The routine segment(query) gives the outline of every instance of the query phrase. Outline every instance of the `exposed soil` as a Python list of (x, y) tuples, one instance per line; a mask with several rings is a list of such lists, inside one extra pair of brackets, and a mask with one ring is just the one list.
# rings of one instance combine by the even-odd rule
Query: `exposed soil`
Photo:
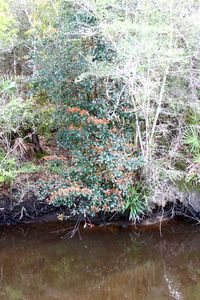
[[(189, 221), (198, 221), (199, 216), (191, 210), (185, 208), (179, 203), (175, 208), (173, 203), (173, 207), (169, 205), (163, 210), (156, 208), (151, 215), (147, 215), (136, 223), (129, 222), (128, 214), (118, 215), (97, 215), (95, 218), (87, 219), (80, 215), (69, 218), (68, 221), (72, 221), (74, 225), (83, 223), (85, 226), (92, 227), (94, 226), (102, 229), (115, 228), (120, 228), (124, 229), (131, 228), (138, 231), (155, 230), (161, 230), (161, 227), (172, 223), (179, 218)], [(25, 199), (21, 202), (15, 203), (14, 199), (5, 188), (0, 191), (0, 225), (22, 224), (27, 223), (39, 223), (43, 222), (46, 223), (55, 222), (59, 223), (58, 215), (63, 214), (67, 214), (67, 211), (65, 207), (56, 207), (47, 203), (38, 201), (33, 194), (26, 195)], [(73, 234), (75, 234), (74, 230)]]

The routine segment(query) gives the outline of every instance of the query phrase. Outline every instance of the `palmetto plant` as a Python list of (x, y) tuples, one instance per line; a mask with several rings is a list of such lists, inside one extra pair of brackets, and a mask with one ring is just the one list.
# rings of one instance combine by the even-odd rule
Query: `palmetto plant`
[(199, 128), (195, 126), (190, 126), (185, 130), (183, 138), (183, 143), (188, 146), (187, 147), (190, 152), (191, 153), (198, 156), (198, 160), (199, 159), (199, 155), (198, 154), (200, 151), (200, 141), (199, 132)]
[(189, 166), (188, 165), (187, 172), (185, 178), (186, 183), (188, 183), (194, 188), (198, 187), (200, 183), (200, 167), (199, 169), (200, 163), (200, 145), (199, 126), (197, 125), (190, 125), (185, 131), (183, 138), (183, 142), (187, 147), (187, 148), (192, 156), (192, 161)]
[(200, 164), (200, 152), (199, 152), (195, 154), (194, 158), (194, 162), (198, 164)]

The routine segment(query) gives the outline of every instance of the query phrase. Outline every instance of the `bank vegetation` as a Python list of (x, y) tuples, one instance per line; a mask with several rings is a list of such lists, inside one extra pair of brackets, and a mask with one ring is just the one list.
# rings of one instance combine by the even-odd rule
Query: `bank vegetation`
[(0, 175), (2, 212), (5, 218), (5, 198), (9, 199), (9, 211), (15, 211), (18, 221), (33, 214), (27, 209), (27, 201), (34, 199), (35, 214), (44, 210), (60, 208), (59, 220), (81, 215), (87, 221), (100, 216), (105, 220), (118, 216), (136, 222), (155, 211), (171, 215), (181, 214), (199, 221), (200, 203), (200, 18), (200, 1), (150, 0), (44, 0), (6, 1), (0, 0), (1, 17), (0, 24)]

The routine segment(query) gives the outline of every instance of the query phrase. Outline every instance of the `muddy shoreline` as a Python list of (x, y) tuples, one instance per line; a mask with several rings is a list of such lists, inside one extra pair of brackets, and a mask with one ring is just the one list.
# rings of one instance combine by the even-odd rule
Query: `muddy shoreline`
[(61, 215), (67, 215), (68, 211), (65, 207), (56, 207), (47, 203), (38, 201), (32, 194), (23, 201), (16, 204), (10, 195), (5, 193), (1, 193), (0, 198), (0, 226), (7, 225), (29, 224), (50, 223), (72, 223), (72, 227), (78, 225), (84, 226), (90, 228), (94, 227), (105, 228), (112, 228), (131, 229), (140, 231), (149, 230), (160, 230), (163, 226), (172, 224), (178, 220), (179, 221), (194, 222), (199, 223), (199, 215), (190, 208), (185, 207), (179, 203), (175, 206), (170, 204), (163, 209), (158, 207), (153, 210), (152, 213), (144, 216), (136, 223), (130, 222), (128, 216), (128, 212), (122, 215), (110, 214), (104, 215), (99, 214), (92, 218), (86, 218), (80, 215), (71, 217), (64, 221), (59, 221), (58, 216)]

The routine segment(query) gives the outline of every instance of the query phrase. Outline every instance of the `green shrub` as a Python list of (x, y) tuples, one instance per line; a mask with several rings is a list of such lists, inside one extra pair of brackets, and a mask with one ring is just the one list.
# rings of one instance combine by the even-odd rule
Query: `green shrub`
[[(41, 185), (42, 196), (49, 197), (50, 201), (57, 205), (64, 204), (77, 212), (82, 205), (87, 213), (95, 211), (123, 211), (127, 208), (132, 211), (130, 219), (134, 219), (140, 211), (143, 197), (136, 188), (138, 181), (148, 188), (149, 202), (164, 206), (168, 201), (175, 201), (181, 194), (176, 182), (187, 173), (187, 162), (193, 154), (187, 152), (198, 148), (198, 141), (189, 135), (182, 136), (187, 112), (195, 107), (198, 115), (199, 103), (198, 95), (199, 85), (199, 48), (197, 42), (200, 28), (196, 12), (200, 10), (199, 3), (194, 9), (189, 9), (187, 1), (175, 2), (165, 0), (158, 3), (154, 1), (130, 1), (126, 3), (120, 0), (110, 1), (79, 1), (63, 0), (58, 11), (58, 15), (54, 28), (45, 32), (42, 38), (37, 40), (37, 48), (34, 61), (36, 68), (33, 80), (35, 91), (43, 90), (57, 107), (56, 119), (58, 131), (57, 138), (59, 146), (67, 150), (71, 158), (70, 162), (56, 163), (50, 168), (60, 176), (57, 189), (52, 182)], [(178, 169), (176, 163), (181, 160), (186, 160), (186, 168)], [(81, 195), (84, 189), (90, 190), (91, 194)]]

